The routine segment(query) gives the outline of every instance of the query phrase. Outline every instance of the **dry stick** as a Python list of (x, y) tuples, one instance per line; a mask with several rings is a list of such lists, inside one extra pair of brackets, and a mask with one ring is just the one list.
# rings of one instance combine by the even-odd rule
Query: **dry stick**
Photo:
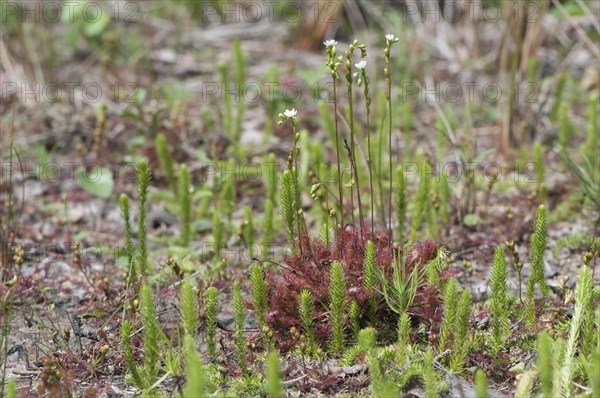
[(591, 21), (598, 33), (600, 33), (600, 24), (593, 13), (589, 8), (585, 2), (581, 0), (575, 0), (576, 2), (584, 11), (590, 19)]
[(579, 37), (585, 44), (588, 48), (597, 58), (600, 57), (600, 51), (593, 43), (588, 36), (583, 30), (579, 24), (573, 20), (569, 13), (565, 8), (560, 2), (555, 0), (551, 0), (553, 5), (557, 8), (562, 15), (574, 29)]
[(538, 105), (537, 110), (532, 118), (532, 125), (536, 125), (544, 116), (544, 110), (546, 109), (546, 105), (551, 98), (551, 92), (556, 86), (558, 80), (561, 73), (565, 71), (569, 65), (573, 62), (575, 55), (586, 44), (582, 41), (578, 41), (569, 51), (562, 61), (560, 63), (556, 69), (554, 75), (550, 80), (550, 84), (543, 86), (539, 97), (543, 100)]

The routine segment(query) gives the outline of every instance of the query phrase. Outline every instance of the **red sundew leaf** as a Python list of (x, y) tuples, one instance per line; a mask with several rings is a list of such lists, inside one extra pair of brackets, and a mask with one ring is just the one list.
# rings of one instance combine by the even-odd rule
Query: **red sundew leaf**
[[(302, 248), (302, 252), (284, 259), (284, 265), (278, 273), (270, 271), (266, 272), (266, 283), (270, 308), (267, 319), (274, 331), (282, 349), (293, 347), (295, 344), (288, 344), (290, 327), (302, 328), (298, 311), (298, 299), (302, 290), (306, 289), (312, 293), (315, 311), (315, 337), (318, 344), (324, 344), (329, 340), (330, 328), (328, 323), (329, 299), (329, 273), (332, 262), (338, 261), (342, 264), (346, 279), (348, 297), (359, 305), (361, 319), (365, 318), (367, 300), (373, 293), (365, 290), (363, 286), (363, 267), (366, 240), (370, 239), (374, 242), (377, 267), (391, 275), (393, 252), (401, 259), (403, 249), (396, 247), (392, 248), (386, 233), (373, 233), (367, 230), (361, 231), (352, 226), (348, 226), (333, 244), (331, 250), (321, 241), (304, 236), (299, 241), (298, 246)], [(428, 324), (434, 324), (441, 319), (439, 288), (423, 286), (419, 287), (413, 306), (409, 311), (412, 315)], [(439, 245), (433, 241), (422, 241), (413, 246), (407, 256), (407, 267), (409, 272), (416, 266), (422, 268), (436, 256)], [(449, 279), (451, 274), (446, 272), (439, 276), (442, 280)]]

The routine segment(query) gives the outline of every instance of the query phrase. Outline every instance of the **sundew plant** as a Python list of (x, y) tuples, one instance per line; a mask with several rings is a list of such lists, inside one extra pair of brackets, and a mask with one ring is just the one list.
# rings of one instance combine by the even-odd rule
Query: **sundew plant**
[(586, 0), (506, 2), (272, 1), (210, 1), (174, 2), (1, 3), (0, 50), (0, 397), (302, 397), (307, 396), (418, 397), (600, 397), (599, 140), (597, 59), (599, 3)]

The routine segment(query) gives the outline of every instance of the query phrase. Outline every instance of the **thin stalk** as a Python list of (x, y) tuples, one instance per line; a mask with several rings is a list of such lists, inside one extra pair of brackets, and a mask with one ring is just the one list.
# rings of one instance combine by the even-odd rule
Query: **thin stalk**
[[(304, 227), (305, 234), (308, 235), (306, 224), (301, 206), (301, 195), (298, 183), (298, 177), (299, 169), (298, 160), (300, 149), (298, 146), (300, 135), (297, 131), (297, 126), (296, 109), (288, 110), (278, 116), (282, 119), (279, 121), (280, 126), (284, 121), (288, 121), (292, 124), (293, 140), (293, 147), (288, 158), (288, 170), (293, 180), (293, 197), (292, 204), (293, 218), (296, 224), (300, 250), (300, 255), (303, 252), (301, 240), (301, 228)], [(311, 250), (310, 242), (308, 242), (308, 249)]]
[(382, 164), (383, 156), (383, 147), (384, 139), (383, 124), (385, 120), (385, 115), (382, 115), (382, 119), (378, 135), (378, 141), (379, 147), (378, 154), (378, 184), (380, 199), (381, 225), (385, 228), (385, 219), (386, 221), (385, 208), (384, 194), (383, 187), (383, 162)]
[(367, 139), (368, 151), (368, 157), (367, 162), (369, 175), (370, 195), (370, 200), (371, 218), (370, 216), (371, 232), (374, 228), (374, 202), (373, 179), (372, 171), (371, 154), (371, 136), (369, 120), (369, 111), (367, 111), (366, 116)]
[[(301, 222), (304, 229), (305, 234), (308, 235), (306, 224), (301, 206), (301, 193), (298, 186), (298, 175), (299, 171), (298, 160), (300, 149), (298, 146), (299, 137), (299, 133), (297, 131), (297, 119), (294, 118), (292, 121), (294, 140), (294, 147), (292, 156), (292, 160), (295, 168), (294, 180), (295, 198), (298, 200), (295, 200), (296, 204), (296, 210), (297, 224), (300, 254), (302, 255), (303, 251), (301, 237)], [(309, 245), (311, 243), (307, 241)], [(310, 245), (309, 250), (310, 252)]]
[[(338, 181), (338, 185), (340, 204), (339, 206), (340, 210), (340, 220), (338, 232), (341, 238), (344, 226), (343, 215), (343, 187), (341, 170), (340, 161), (340, 156), (339, 137), (338, 128), (337, 105), (337, 84), (334, 78), (333, 86), (334, 108), (334, 117), (335, 133), (336, 145), (337, 165)], [(340, 252), (342, 249), (340, 246)]]
[(327, 56), (326, 65), (330, 70), (333, 83), (334, 118), (336, 148), (339, 197), (339, 201), (340, 217), (339, 228), (336, 227), (337, 234), (340, 240), (340, 258), (343, 250), (343, 236), (342, 232), (344, 227), (344, 219), (343, 210), (344, 210), (342, 174), (340, 164), (339, 132), (337, 110), (338, 112), (337, 101), (337, 83), (336, 81), (339, 77), (339, 69), (340, 63), (336, 61), (336, 48), (337, 42), (334, 40), (327, 40), (325, 43)]
[[(371, 232), (374, 230), (374, 195), (373, 180), (372, 163), (371, 140), (370, 117), (370, 111), (371, 99), (369, 95), (369, 80), (366, 74), (366, 60), (361, 69), (361, 77), (358, 82), (359, 86), (364, 82), (364, 92), (365, 98), (366, 118), (367, 140), (367, 161), (369, 176), (370, 193), (371, 225)], [(363, 54), (363, 58), (366, 57), (366, 49)]]
[(350, 51), (346, 51), (346, 67), (347, 71), (346, 78), (348, 82), (348, 95), (350, 119), (350, 137), (351, 141), (350, 145), (351, 149), (351, 153), (350, 160), (356, 185), (358, 206), (359, 208), (359, 220), (361, 229), (360, 234), (362, 241), (364, 228), (364, 222), (360, 189), (359, 177), (357, 168), (355, 155), (356, 153), (354, 127), (353, 104), (353, 91), (352, 86), (353, 82), (352, 73), (352, 55), (357, 46), (358, 42), (355, 40), (350, 46)]
[(389, 157), (389, 198), (388, 221), (388, 232), (390, 243), (391, 245), (393, 236), (392, 229), (392, 196), (393, 192), (392, 159), (391, 147), (392, 133), (392, 113), (391, 88), (391, 81), (392, 80), (388, 79), (388, 101), (389, 123), (388, 139)]
[(393, 122), (392, 113), (392, 105), (391, 88), (392, 84), (391, 79), (391, 72), (390, 51), (393, 44), (400, 40), (392, 34), (386, 34), (386, 48), (384, 53), (385, 55), (386, 67), (384, 71), (387, 87), (386, 98), (388, 102), (389, 124), (388, 136), (389, 160), (389, 203), (388, 226), (388, 233), (391, 246), (393, 241), (392, 218), (392, 206), (393, 184), (393, 174), (392, 155), (391, 151)]
[(294, 184), (294, 204), (295, 202), (294, 210), (295, 214), (298, 237), (298, 244), (300, 251), (301, 256), (303, 252), (301, 241), (301, 236), (300, 213), (300, 204), (298, 203), (300, 199), (298, 184), (298, 178), (297, 155), (295, 158), (294, 154), (296, 151), (296, 144), (297, 144), (295, 123), (293, 121), (294, 147), (291, 156), (291, 168), (292, 176)]
[(330, 242), (329, 223), (330, 214), (329, 211), (329, 195), (327, 191), (326, 191), (325, 195), (326, 207), (326, 212), (325, 223), (327, 235), (326, 236), (326, 245), (328, 249), (330, 246)]

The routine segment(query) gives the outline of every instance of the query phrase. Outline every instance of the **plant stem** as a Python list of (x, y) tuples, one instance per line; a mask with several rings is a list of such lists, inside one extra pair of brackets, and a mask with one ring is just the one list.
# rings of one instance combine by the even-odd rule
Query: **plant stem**
[(338, 181), (339, 197), (340, 221), (337, 229), (339, 238), (341, 242), (340, 249), (340, 257), (343, 249), (343, 230), (344, 226), (343, 207), (343, 186), (341, 169), (340, 162), (339, 134), (338, 129), (337, 104), (337, 84), (334, 77), (333, 86), (334, 108), (334, 118), (336, 146), (337, 164)]
[(294, 186), (294, 199), (293, 203), (295, 203), (294, 210), (294, 215), (296, 219), (296, 223), (298, 236), (298, 245), (300, 250), (300, 254), (304, 253), (303, 252), (301, 241), (301, 236), (300, 213), (300, 203), (301, 197), (298, 186), (298, 177), (297, 156), (293, 156), (296, 151), (296, 131), (295, 124), (293, 128), (294, 140), (294, 148), (292, 152), (292, 175)]
[[(350, 124), (351, 146), (351, 155), (350, 160), (352, 165), (354, 177), (356, 181), (357, 198), (359, 210), (359, 220), (361, 229), (360, 233), (361, 241), (363, 237), (364, 223), (360, 190), (359, 177), (356, 164), (355, 151), (354, 121), (353, 112), (352, 87), (351, 83), (348, 86), (349, 107), (350, 115)], [(348, 73), (352, 73), (349, 70)]]
[(367, 107), (366, 118), (367, 139), (368, 153), (368, 157), (367, 162), (369, 175), (370, 193), (371, 225), (371, 233), (373, 232), (374, 226), (374, 200), (373, 179), (371, 157), (371, 136), (370, 125), (369, 121), (370, 111), (369, 107)]
[(383, 166), (382, 162), (383, 158), (383, 146), (384, 140), (383, 123), (385, 119), (385, 115), (382, 115), (382, 119), (381, 126), (378, 136), (379, 151), (378, 152), (378, 172), (379, 174), (377, 179), (380, 197), (381, 223), (385, 229), (385, 222), (386, 218), (385, 213), (385, 206), (383, 186)]
[(392, 194), (393, 190), (392, 161), (391, 145), (392, 137), (392, 114), (391, 89), (391, 81), (392, 80), (388, 79), (388, 100), (389, 122), (388, 147), (390, 152), (389, 155), (389, 198), (388, 221), (388, 231), (389, 236), (390, 244), (392, 244), (392, 237), (393, 239), (392, 230)]

